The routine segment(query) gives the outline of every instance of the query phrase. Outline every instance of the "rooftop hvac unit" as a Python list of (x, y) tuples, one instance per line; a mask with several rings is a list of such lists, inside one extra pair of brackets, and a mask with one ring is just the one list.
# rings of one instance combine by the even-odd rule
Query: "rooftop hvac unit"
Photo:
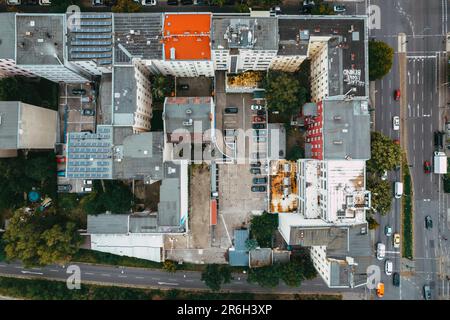
[(171, 167), (168, 167), (168, 174), (174, 174), (176, 171), (176, 169)]
[(343, 143), (343, 141), (341, 140), (334, 140), (333, 143), (335, 145), (342, 145)]
[(336, 121), (338, 121), (342, 119), (343, 118), (339, 115), (337, 115), (332, 118)]
[(170, 49), (170, 58), (171, 60), (175, 60), (175, 55), (176, 57), (175, 52), (175, 48), (173, 47), (171, 48)]
[(186, 109), (186, 114), (191, 114), (192, 113), (192, 109)]
[(192, 119), (188, 119), (190, 120), (183, 121), (182, 125), (183, 124), (185, 126), (191, 126), (193, 123)]

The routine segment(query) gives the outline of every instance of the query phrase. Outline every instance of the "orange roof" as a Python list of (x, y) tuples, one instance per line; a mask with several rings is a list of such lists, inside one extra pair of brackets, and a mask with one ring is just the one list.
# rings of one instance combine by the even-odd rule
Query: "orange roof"
[(210, 60), (211, 56), (210, 42), (211, 16), (210, 14), (164, 14), (164, 52), (166, 60), (172, 60), (171, 55), (175, 54), (175, 60)]
[(212, 201), (211, 199), (211, 225), (216, 225), (217, 223), (217, 202), (214, 198)]

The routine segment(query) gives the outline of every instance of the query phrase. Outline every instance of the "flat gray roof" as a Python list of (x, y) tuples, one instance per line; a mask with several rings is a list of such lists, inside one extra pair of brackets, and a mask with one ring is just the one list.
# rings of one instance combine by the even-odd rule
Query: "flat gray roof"
[(356, 96), (364, 96), (368, 95), (367, 71), (367, 34), (365, 28), (365, 17), (359, 16), (302, 16), (278, 16), (279, 44), (278, 55), (306, 55), (308, 46), (306, 44), (306, 33), (311, 37), (332, 37), (329, 41), (329, 68), (330, 84), (336, 83), (330, 89), (330, 95), (344, 94), (353, 87), (357, 88)]
[(18, 132), (19, 110), (19, 101), (0, 101), (0, 115), (1, 119), (0, 130), (0, 149), (14, 149), (18, 148)]
[(15, 27), (15, 13), (0, 13), (0, 59), (15, 59), (15, 42), (16, 38)]
[(138, 213), (130, 215), (129, 224), (129, 229), (130, 233), (147, 233), (156, 232), (157, 230), (157, 216), (154, 214), (141, 214)]
[(17, 54), (16, 63), (19, 65), (59, 65), (64, 62), (64, 15), (60, 14), (32, 15), (34, 14), (16, 14), (17, 42)]
[(332, 227), (291, 227), (290, 236), (290, 245), (299, 245), (308, 247), (311, 246), (326, 246), (330, 248), (347, 248), (347, 238), (348, 232), (346, 228)]
[(368, 101), (360, 99), (353, 99), (349, 101), (345, 101), (341, 99), (328, 98), (323, 101), (323, 140), (324, 159), (346, 159), (346, 158), (366, 160), (370, 159), (370, 117), (368, 107)]
[(128, 231), (128, 222), (129, 214), (101, 214), (97, 215), (87, 215), (87, 233), (92, 234), (126, 234)]
[(245, 16), (213, 16), (212, 22), (213, 24), (212, 33), (212, 50), (237, 48), (244, 49), (250, 48), (254, 50), (278, 50), (277, 40), (278, 42), (278, 25), (276, 17), (259, 17), (257, 18)]
[(112, 65), (112, 13), (82, 13), (79, 15), (80, 19), (80, 25), (73, 28), (68, 28), (67, 38), (68, 54), (69, 61), (95, 61), (98, 66), (106, 67)]
[(114, 54), (115, 64), (131, 64), (133, 57), (144, 59), (162, 59), (162, 44), (160, 41), (162, 34), (162, 13), (114, 13), (114, 41), (115, 39)]
[(135, 71), (133, 66), (127, 66), (125, 67), (114, 67), (113, 74), (113, 124), (118, 125), (127, 125), (132, 126), (134, 121), (134, 113), (136, 109), (136, 88)]
[(258, 267), (267, 266), (272, 264), (272, 249), (270, 248), (260, 248), (249, 251), (249, 266), (252, 267)]

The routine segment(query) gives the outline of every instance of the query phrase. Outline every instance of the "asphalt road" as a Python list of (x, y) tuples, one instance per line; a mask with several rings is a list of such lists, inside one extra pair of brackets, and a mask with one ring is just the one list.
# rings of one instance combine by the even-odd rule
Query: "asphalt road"
[[(169, 273), (163, 270), (95, 265), (77, 263), (76, 265), (80, 267), (81, 283), (97, 283), (105, 285), (119, 285), (132, 287), (178, 289), (202, 289), (208, 289), (201, 280), (201, 273), (189, 271), (178, 271), (174, 273)], [(356, 290), (346, 289), (341, 290), (328, 288), (321, 278), (303, 282), (300, 288), (292, 288), (283, 284), (273, 289), (269, 289), (248, 283), (246, 274), (234, 274), (231, 283), (222, 286), (223, 290), (239, 292), (270, 293), (321, 293), (326, 294), (351, 292), (353, 294), (360, 294), (361, 298), (365, 296), (364, 288), (354, 289)], [(66, 280), (70, 275), (67, 271), (68, 266), (51, 265), (46, 267), (26, 269), (19, 263), (0, 263), (0, 276), (15, 276), (31, 278), (45, 279)]]
[[(375, 242), (386, 243), (387, 257), (394, 261), (394, 272), (402, 272), (401, 288), (393, 287), (391, 277), (383, 275), (382, 279), (386, 287), (385, 299), (423, 299), (422, 290), (424, 284), (431, 284), (434, 299), (449, 299), (448, 281), (439, 279), (438, 275), (441, 270), (440, 260), (449, 256), (444, 238), (448, 238), (447, 208), (449, 208), (449, 196), (442, 194), (442, 182), (438, 175), (424, 173), (423, 166), (425, 159), (431, 162), (434, 149), (433, 140), (433, 132), (442, 128), (445, 108), (445, 96), (447, 88), (444, 68), (446, 64), (445, 41), (448, 25), (447, 19), (448, 5), (446, 0), (413, 1), (409, 0), (388, 1), (384, 0), (367, 0), (352, 7), (355, 13), (363, 14), (370, 5), (376, 5), (380, 10), (379, 28), (375, 27), (369, 31), (369, 37), (386, 42), (395, 50), (394, 62), (390, 73), (375, 83), (375, 129), (394, 139), (399, 139), (399, 132), (392, 129), (392, 117), (400, 115), (400, 102), (393, 99), (394, 89), (405, 88), (402, 93), (405, 103), (405, 116), (402, 120), (402, 130), (406, 130), (402, 144), (408, 151), (408, 159), (413, 180), (414, 201), (414, 262), (403, 259), (393, 250), (392, 241), (384, 235), (384, 227), (389, 224), (395, 233), (401, 229), (400, 212), (400, 201), (393, 199), (392, 211), (387, 215), (379, 218), (380, 226), (376, 233)], [(400, 82), (401, 47), (406, 48), (406, 63), (403, 67), (406, 72), (403, 87)], [(424, 219), (425, 215), (431, 215), (434, 222), (437, 227), (430, 231), (425, 230)], [(389, 172), (389, 181), (399, 181), (400, 177), (399, 172)], [(406, 34), (406, 40), (398, 39), (401, 33)]]

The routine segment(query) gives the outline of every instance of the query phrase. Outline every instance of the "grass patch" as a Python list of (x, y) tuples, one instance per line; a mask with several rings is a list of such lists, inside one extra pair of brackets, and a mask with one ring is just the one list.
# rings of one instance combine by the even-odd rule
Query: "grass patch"
[(402, 199), (403, 205), (403, 245), (402, 256), (411, 260), (413, 259), (413, 226), (412, 219), (413, 215), (412, 202), (412, 187), (411, 178), (405, 154), (403, 157), (402, 166), (403, 172), (404, 194)]
[(257, 299), (272, 300), (342, 300), (342, 295), (294, 294), (256, 294), (244, 292), (240, 293), (229, 293), (195, 292), (183, 290), (177, 290), (141, 289), (111, 286), (103, 286), (86, 284), (82, 284), (80, 290), (68, 290), (64, 281), (41, 280), (0, 277), (0, 294), (7, 296), (26, 299), (47, 300), (253, 300)]

